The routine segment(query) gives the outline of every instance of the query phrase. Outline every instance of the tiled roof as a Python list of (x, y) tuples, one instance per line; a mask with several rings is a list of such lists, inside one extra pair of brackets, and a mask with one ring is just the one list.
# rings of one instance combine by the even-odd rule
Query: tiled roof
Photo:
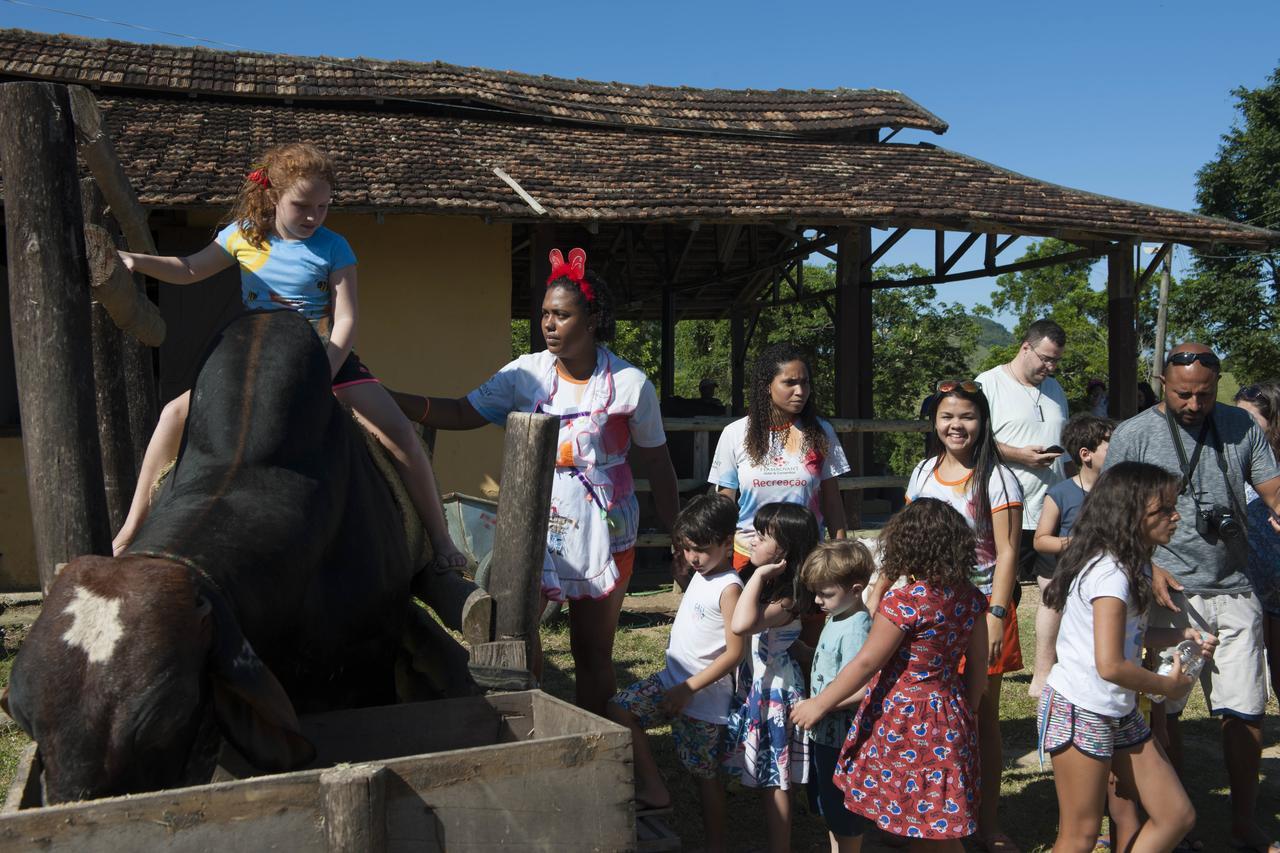
[(794, 220), (808, 224), (871, 223), (1026, 233), (1092, 239), (1138, 238), (1200, 244), (1216, 242), (1258, 246), (1276, 245), (1280, 234), (1231, 222), (1111, 198), (1038, 181), (935, 146), (690, 134), (664, 130), (637, 134), (623, 129), (468, 119), (366, 109), (321, 109), (314, 106), (232, 103), (146, 97), (115, 97), (100, 100), (117, 151), (144, 204), (169, 207), (224, 206), (231, 201), (252, 158), (270, 144), (288, 140), (313, 140), (334, 154), (340, 171), (334, 205), (353, 209), (482, 215), (523, 221), (540, 218), (492, 170), (501, 167), (546, 209), (548, 219), (564, 222), (618, 222)]
[(115, 89), (223, 97), (305, 101), (385, 102), (404, 101), (485, 106), (523, 114), (630, 127), (833, 136), (872, 128), (914, 128), (943, 133), (948, 125), (901, 93), (879, 89), (789, 90), (724, 90), (603, 83), (432, 63), (278, 55), (93, 39), (0, 29), (0, 75), (81, 83)]

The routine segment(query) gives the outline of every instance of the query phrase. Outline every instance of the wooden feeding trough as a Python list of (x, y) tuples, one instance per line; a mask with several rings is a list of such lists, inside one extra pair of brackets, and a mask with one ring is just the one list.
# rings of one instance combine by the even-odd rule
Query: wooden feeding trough
[(540, 850), (619, 851), (636, 849), (636, 834), (630, 737), (625, 729), (537, 690), (327, 713), (303, 718), (303, 728), (318, 750), (314, 764), (291, 773), (240, 777), (245, 768), (237, 756), (225, 753), (218, 775), (231, 780), (161, 792), (42, 807), (39, 767), (33, 751), (25, 755), (0, 819), (0, 850), (191, 851), (215, 850), (348, 851)]

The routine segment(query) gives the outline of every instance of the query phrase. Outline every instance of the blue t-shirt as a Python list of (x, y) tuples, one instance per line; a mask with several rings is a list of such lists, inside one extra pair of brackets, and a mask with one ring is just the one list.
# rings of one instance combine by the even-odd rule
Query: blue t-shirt
[[(872, 620), (869, 612), (863, 609), (844, 618), (828, 620), (822, 630), (812, 663), (810, 682), (810, 697), (816, 696), (834, 680), (842, 668), (854, 658), (868, 638)], [(852, 726), (857, 706), (833, 711), (817, 723), (809, 732), (810, 739), (825, 746), (840, 747)]]
[(1051, 486), (1045, 495), (1052, 499), (1059, 509), (1060, 514), (1058, 528), (1056, 535), (1060, 537), (1069, 537), (1081, 507), (1088, 493), (1077, 484), (1074, 479), (1068, 479)]
[(296, 309), (313, 324), (331, 317), (332, 311), (329, 277), (333, 272), (355, 264), (356, 258), (347, 241), (335, 232), (322, 226), (306, 240), (286, 240), (271, 234), (265, 248), (252, 244), (243, 234), (238, 224), (232, 223), (217, 234), (216, 242), (236, 260), (240, 268), (243, 304), (249, 309)]

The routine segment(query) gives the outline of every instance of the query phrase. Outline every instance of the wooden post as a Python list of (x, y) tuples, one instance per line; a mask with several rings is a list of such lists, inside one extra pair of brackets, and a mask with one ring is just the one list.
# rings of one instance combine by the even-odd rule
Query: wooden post
[(541, 319), (542, 303), (546, 288), (546, 281), (550, 273), (549, 251), (555, 247), (555, 227), (548, 224), (539, 224), (531, 227), (530, 236), (529, 290), (530, 352), (539, 352), (546, 349), (546, 343), (541, 330)]
[[(871, 271), (862, 269), (862, 263), (869, 251), (870, 234), (867, 228), (847, 227), (840, 230), (837, 242), (836, 299), (836, 415), (845, 418), (869, 418), (872, 411), (872, 341), (871, 290), (863, 285)], [(870, 445), (861, 432), (845, 435), (842, 441), (851, 466), (851, 476), (863, 476), (866, 471)], [(861, 523), (862, 492), (851, 490), (844, 492), (847, 525), (852, 529)]]
[[(559, 422), (557, 418), (542, 414), (512, 413), (507, 417), (500, 493), (488, 590), (494, 601), (495, 641), (473, 648), (472, 660), (476, 667), (498, 670), (529, 670), (541, 616), (541, 578), (547, 544), (547, 533)], [(481, 684), (488, 686), (480, 671), (473, 670)]]
[(88, 279), (76, 169), (74, 135), (66, 87), (48, 83), (21, 82), (0, 84), (0, 171), (4, 176), (4, 201), (10, 280), (11, 312), (29, 494), (34, 527), (37, 568), (44, 589), (53, 581), (55, 565), (85, 553), (109, 554), (110, 538), (92, 388), (88, 380), (92, 375), (90, 317), (87, 295)]
[[(142, 460), (134, 458), (134, 447), (131, 435), (124, 365), (124, 334), (113, 322), (103, 305), (95, 302), (91, 308), (92, 356), (99, 440), (110, 530), (119, 530), (127, 514), (136, 483), (138, 466)], [(87, 227), (96, 227), (106, 234), (106, 221), (102, 194), (93, 178), (85, 178), (80, 182), (81, 206)], [(129, 287), (134, 286), (130, 276)]]
[(662, 290), (662, 320), (660, 369), (661, 401), (666, 402), (674, 396), (675, 386), (675, 335), (677, 319), (675, 309), (675, 293), (668, 284)]
[(1108, 305), (1109, 413), (1113, 418), (1124, 419), (1137, 413), (1137, 360), (1136, 305), (1133, 263), (1131, 245), (1119, 242), (1108, 251)]
[(321, 772), (320, 781), (324, 811), (324, 824), (328, 852), (333, 853), (366, 853), (385, 850), (387, 842), (386, 799), (386, 787), (387, 769), (380, 765), (358, 764), (354, 765), (339, 765)]
[(746, 321), (744, 307), (735, 302), (732, 308), (731, 319), (731, 402), (730, 413), (735, 416), (745, 415), (745, 372), (746, 346), (745, 327)]

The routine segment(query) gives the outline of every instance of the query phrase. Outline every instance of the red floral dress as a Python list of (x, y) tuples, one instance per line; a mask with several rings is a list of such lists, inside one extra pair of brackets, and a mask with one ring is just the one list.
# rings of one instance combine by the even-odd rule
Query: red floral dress
[(910, 838), (937, 839), (963, 838), (975, 833), (980, 781), (977, 728), (974, 714), (968, 706), (959, 665), (976, 621), (986, 609), (985, 597), (973, 586), (942, 589), (919, 581), (885, 594), (878, 613), (900, 628), (905, 636), (897, 651), (874, 680), (844, 744), (833, 781), (845, 794), (845, 807), (872, 820), (883, 831)]

